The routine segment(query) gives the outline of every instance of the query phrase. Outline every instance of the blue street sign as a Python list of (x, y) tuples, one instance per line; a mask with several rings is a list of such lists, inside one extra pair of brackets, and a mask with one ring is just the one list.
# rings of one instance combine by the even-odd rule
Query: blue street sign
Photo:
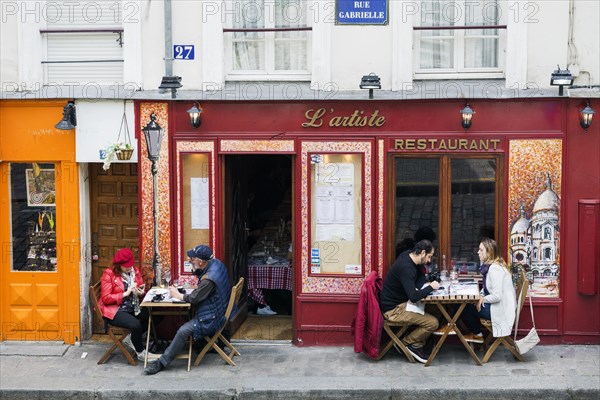
[(174, 45), (173, 48), (173, 54), (174, 54), (173, 58), (176, 60), (194, 60), (195, 54), (195, 52), (194, 45)]
[(336, 0), (336, 24), (341, 25), (388, 25), (388, 0)]

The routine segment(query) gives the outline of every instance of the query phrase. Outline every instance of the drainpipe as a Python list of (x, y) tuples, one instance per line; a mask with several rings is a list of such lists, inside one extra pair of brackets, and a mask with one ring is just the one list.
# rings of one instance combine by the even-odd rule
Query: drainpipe
[(171, 0), (164, 0), (164, 23), (165, 45), (165, 76), (173, 76), (173, 65), (172, 50), (173, 46), (172, 37), (172, 7)]

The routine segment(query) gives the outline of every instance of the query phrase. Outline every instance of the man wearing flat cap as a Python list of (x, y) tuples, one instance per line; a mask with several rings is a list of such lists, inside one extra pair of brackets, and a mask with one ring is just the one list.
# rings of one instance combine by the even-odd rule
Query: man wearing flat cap
[(155, 374), (169, 365), (172, 361), (183, 349), (190, 335), (196, 340), (213, 334), (226, 323), (224, 316), (229, 300), (231, 289), (228, 272), (223, 263), (213, 257), (212, 249), (205, 245), (200, 245), (187, 251), (193, 274), (199, 277), (198, 287), (188, 294), (182, 294), (174, 287), (169, 287), (171, 297), (191, 303), (195, 306), (195, 317), (180, 327), (171, 343), (159, 359), (148, 364), (145, 370), (146, 374)]

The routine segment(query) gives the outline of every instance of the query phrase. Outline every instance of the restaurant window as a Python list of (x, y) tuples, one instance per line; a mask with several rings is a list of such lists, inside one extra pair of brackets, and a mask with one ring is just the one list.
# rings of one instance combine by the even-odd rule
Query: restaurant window
[[(446, 77), (450, 75), (464, 77), (468, 74), (479, 77), (483, 74), (490, 78), (502, 77), (503, 61), (500, 56), (504, 54), (505, 30), (496, 28), (501, 23), (502, 11), (498, 0), (482, 0), (475, 2), (464, 0), (421, 0), (420, 5), (420, 14), (416, 17), (420, 20), (415, 22), (416, 30), (415, 70), (418, 78), (430, 77), (435, 78)], [(468, 27), (481, 27), (479, 30)], [(440, 27), (449, 27), (441, 30)]]
[[(183, 249), (185, 250), (193, 248), (199, 244), (206, 244), (210, 243), (210, 194), (211, 192), (210, 183), (209, 153), (186, 153), (181, 155), (182, 163), (182, 189), (183, 223)], [(185, 272), (192, 272), (191, 265), (188, 260), (186, 252), (184, 250), (182, 259), (183, 270), (178, 272), (181, 273)]]
[(308, 29), (308, 2), (303, 0), (231, 0), (231, 6), (232, 12), (227, 14), (228, 21), (225, 26), (236, 31), (226, 32), (225, 41), (225, 51), (228, 68), (228, 78), (242, 79), (265, 78), (275, 75), (279, 79), (310, 80), (310, 32), (303, 29)]
[(310, 244), (310, 274), (343, 275), (363, 275), (363, 209), (362, 178), (363, 158), (361, 154), (314, 154), (310, 155)]
[(35, 271), (52, 272), (57, 270), (57, 252), (56, 231), (57, 227), (56, 212), (56, 182), (55, 165), (50, 163), (10, 163), (10, 202), (11, 224), (11, 252), (12, 258), (11, 271)]
[(424, 158), (402, 157), (395, 157), (395, 256), (402, 251), (411, 249), (416, 240), (430, 237), (422, 234), (428, 230), (433, 232), (436, 255), (432, 264), (449, 269), (455, 267), (459, 273), (478, 273), (480, 267), (477, 251), (480, 240), (484, 237), (497, 239), (500, 204), (499, 169), (502, 164), (497, 157), (475, 158), (471, 157), (442, 155)]

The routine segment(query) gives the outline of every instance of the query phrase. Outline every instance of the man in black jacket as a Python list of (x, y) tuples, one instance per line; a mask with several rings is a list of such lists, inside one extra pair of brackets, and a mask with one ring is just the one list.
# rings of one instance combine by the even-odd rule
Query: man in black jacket
[(399, 255), (387, 274), (380, 297), (380, 307), (385, 319), (394, 322), (399, 322), (418, 326), (401, 339), (415, 359), (422, 363), (426, 363), (429, 356), (424, 350), (424, 346), (427, 339), (438, 327), (438, 322), (437, 318), (423, 311), (423, 313), (407, 310), (408, 302), (416, 303), (441, 286), (436, 281), (428, 283), (422, 267), (430, 262), (434, 254), (433, 244), (428, 240), (421, 240), (414, 246), (413, 250), (407, 250)]

